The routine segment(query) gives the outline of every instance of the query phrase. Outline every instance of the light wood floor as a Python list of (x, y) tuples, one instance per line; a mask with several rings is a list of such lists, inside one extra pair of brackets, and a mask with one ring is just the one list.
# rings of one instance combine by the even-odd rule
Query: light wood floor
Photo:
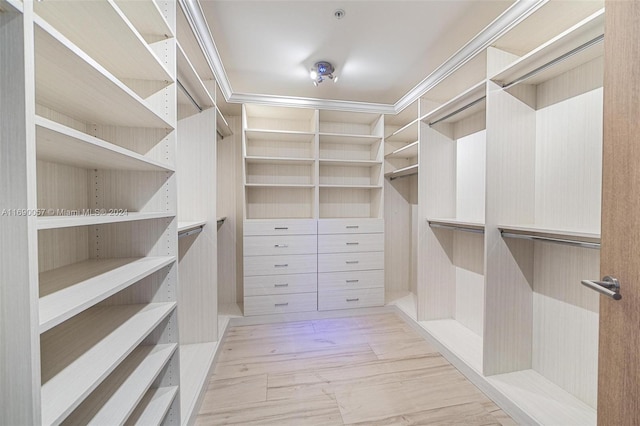
[(420, 425), (431, 424), (464, 425), (511, 425), (516, 424), (450, 364), (420, 336), (394, 313), (375, 315), (251, 326), (233, 327), (229, 330), (197, 420), (198, 425), (248, 424), (271, 425)]

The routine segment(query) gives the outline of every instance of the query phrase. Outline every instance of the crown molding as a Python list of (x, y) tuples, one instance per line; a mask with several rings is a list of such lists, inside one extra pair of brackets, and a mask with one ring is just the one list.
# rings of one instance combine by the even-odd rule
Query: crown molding
[(385, 104), (361, 102), (338, 100), (330, 100), (314, 98), (295, 97), (285, 96), (254, 94), (233, 93), (228, 101), (234, 103), (248, 103), (277, 106), (336, 110), (352, 112), (358, 112), (384, 114), (396, 114), (394, 106), (390, 104)]
[(178, 0), (181, 5), (220, 87), (226, 101), (232, 103), (252, 103), (268, 105), (340, 110), (354, 112), (367, 112), (385, 114), (396, 114), (400, 112), (465, 64), (472, 59), (500, 37), (550, 0), (518, 0), (504, 12), (424, 79), (402, 97), (394, 104), (385, 104), (282, 96), (242, 93), (234, 93), (218, 51), (198, 0)]

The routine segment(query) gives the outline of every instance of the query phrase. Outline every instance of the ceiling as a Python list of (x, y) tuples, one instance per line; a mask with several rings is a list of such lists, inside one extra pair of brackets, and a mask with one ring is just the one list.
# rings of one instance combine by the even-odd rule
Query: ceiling
[[(200, 3), (234, 93), (393, 104), (413, 88), (513, 4), (513, 0), (383, 1), (363, 1), (359, 0), (327, 1), (301, 0), (297, 1), (201, 0)], [(329, 60), (336, 68), (339, 82), (326, 81), (315, 88), (309, 76), (309, 70), (318, 60)], [(347, 14), (340, 21), (333, 16), (336, 9), (343, 9)]]

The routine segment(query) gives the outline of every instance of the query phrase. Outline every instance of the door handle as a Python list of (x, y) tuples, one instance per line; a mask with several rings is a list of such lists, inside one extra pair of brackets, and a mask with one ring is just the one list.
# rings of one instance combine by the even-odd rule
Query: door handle
[(600, 293), (610, 297), (615, 300), (620, 300), (622, 297), (620, 293), (620, 286), (619, 282), (615, 277), (609, 276), (604, 276), (602, 281), (585, 280), (580, 281), (583, 285)]

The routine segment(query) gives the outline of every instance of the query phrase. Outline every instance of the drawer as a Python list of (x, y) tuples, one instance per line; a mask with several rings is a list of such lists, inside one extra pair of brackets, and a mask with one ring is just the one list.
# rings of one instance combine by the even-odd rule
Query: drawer
[(384, 288), (384, 270), (373, 270), (370, 271), (336, 272), (318, 274), (318, 291), (337, 291), (351, 289), (378, 288)]
[(244, 316), (299, 312), (312, 311), (317, 311), (317, 293), (301, 293), (299, 294), (269, 295), (263, 296), (246, 296), (244, 299)]
[(358, 271), (363, 270), (375, 270), (384, 269), (384, 252), (366, 252), (362, 253), (354, 253), (318, 254), (318, 272), (324, 272)]
[(372, 289), (352, 289), (336, 291), (322, 292), (318, 292), (318, 310), (331, 310), (357, 308), (380, 306), (384, 306), (384, 288), (374, 288)]
[(267, 276), (249, 276), (244, 278), (244, 296), (250, 296), (272, 295), (296, 293), (317, 292), (317, 283), (318, 277), (316, 273), (310, 274), (271, 275)]
[(317, 235), (284, 235), (280, 236), (274, 235), (272, 236), (244, 236), (243, 243), (244, 256), (272, 255), (303, 254), (315, 254), (317, 251)]
[(312, 254), (310, 255), (290, 255), (268, 256), (258, 256), (244, 257), (244, 276), (269, 275), (297, 274), (310, 273), (317, 273), (317, 255)]
[(344, 234), (318, 235), (318, 253), (337, 253), (344, 252), (348, 253), (355, 252), (384, 251), (384, 233), (376, 233), (372, 234)]
[(314, 219), (276, 219), (272, 220), (248, 220), (244, 221), (243, 235), (296, 235), (317, 234), (317, 221)]
[(355, 218), (353, 219), (322, 219), (318, 221), (318, 234), (331, 234), (354, 233), (384, 233), (384, 219)]

